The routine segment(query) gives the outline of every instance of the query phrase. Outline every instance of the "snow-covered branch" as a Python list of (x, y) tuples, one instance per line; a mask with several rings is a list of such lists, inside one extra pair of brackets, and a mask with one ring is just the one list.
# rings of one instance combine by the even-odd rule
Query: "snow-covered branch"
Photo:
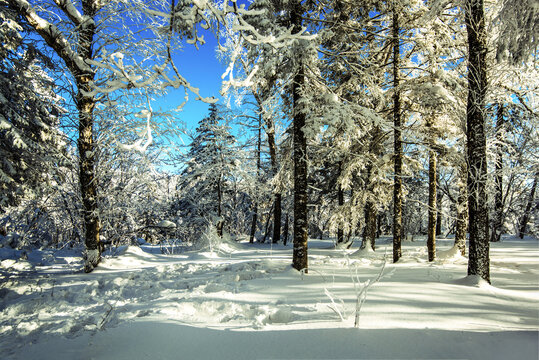
[(65, 62), (68, 67), (71, 71), (82, 72), (92, 72), (91, 67), (85, 63), (84, 59), (74, 51), (72, 49), (71, 45), (62, 32), (53, 24), (52, 24), (38, 15), (32, 6), (25, 0), (8, 0), (12, 7), (16, 9), (26, 18), (28, 22), (56, 52)]

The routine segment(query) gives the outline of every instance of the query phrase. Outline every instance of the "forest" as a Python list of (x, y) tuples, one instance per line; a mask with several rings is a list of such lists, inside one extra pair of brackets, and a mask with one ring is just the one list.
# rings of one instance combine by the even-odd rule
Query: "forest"
[[(282, 272), (287, 280), (277, 285), (294, 286), (292, 279), (325, 278), (321, 293), (333, 315), (344, 322), (352, 313), (358, 328), (361, 308), (372, 285), (380, 288), (404, 266), (411, 272), (455, 260), (451, 281), (468, 275), (466, 284), (488, 288), (500, 299), (514, 295), (496, 293), (492, 279), (512, 249), (526, 270), (518, 269), (533, 293), (516, 297), (522, 301), (537, 300), (537, 266), (537, 239), (539, 235), (539, 202), (536, 189), (539, 178), (539, 67), (538, 61), (539, 5), (533, 0), (0, 0), (0, 241), (2, 317), (0, 324), (13, 337), (48, 331), (40, 325), (25, 332), (12, 319), (35, 310), (9, 311), (11, 305), (26, 304), (13, 293), (30, 279), (50, 285), (52, 297), (61, 282), (52, 269), (37, 269), (63, 261), (88, 287), (88, 293), (106, 291), (107, 268), (117, 272), (122, 256), (162, 272), (165, 266), (190, 280), (189, 290), (204, 283), (206, 293), (242, 291), (224, 274), (232, 268), (240, 282)], [(204, 47), (215, 43), (215, 56), (224, 67), (220, 97), (209, 97), (197, 79), (182, 71), (183, 49)], [(230, 311), (224, 322), (256, 318), (256, 327), (297, 321), (302, 310), (291, 305), (286, 308)], [(115, 305), (107, 299), (88, 323), (78, 318), (75, 331), (63, 322), (60, 333), (78, 334), (96, 321), (95, 331), (120, 320), (121, 291)], [(223, 279), (222, 285), (194, 276), (206, 268), (196, 261), (209, 252), (208, 262)], [(206, 102), (207, 111), (188, 123), (181, 109), (189, 102)], [(331, 273), (335, 281), (351, 281), (354, 290), (346, 295), (326, 286)], [(537, 333), (539, 320), (527, 306), (519, 318)], [(139, 284), (175, 281), (152, 273)], [(169, 93), (181, 94), (165, 109), (160, 101)], [(242, 261), (213, 264), (225, 253)], [(263, 249), (271, 260), (253, 261)], [(413, 355), (413, 349), (407, 354), (385, 353), (386, 358)], [(498, 358), (494, 351), (473, 358)], [(175, 262), (187, 257), (194, 267)], [(373, 350), (364, 356), (383, 356)], [(409, 264), (418, 255), (419, 266)], [(254, 255), (248, 261), (241, 251)]]

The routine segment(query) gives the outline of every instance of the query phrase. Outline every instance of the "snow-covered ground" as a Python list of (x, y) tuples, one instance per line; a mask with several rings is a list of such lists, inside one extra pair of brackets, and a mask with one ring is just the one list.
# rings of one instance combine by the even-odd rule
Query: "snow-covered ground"
[[(330, 240), (310, 240), (310, 273), (302, 274), (291, 268), (291, 248), (266, 244), (223, 244), (218, 252), (184, 252), (178, 255), (162, 255), (158, 247), (147, 246), (120, 248), (114, 256), (109, 255), (92, 274), (81, 273), (82, 263), (76, 252), (64, 250), (56, 252), (36, 251), (25, 254), (4, 248), (0, 248), (0, 358), (5, 359), (234, 359), (395, 359), (537, 359), (539, 342), (539, 247), (536, 239), (519, 240), (505, 237), (503, 242), (491, 245), (491, 285), (466, 275), (467, 260), (451, 250), (452, 240), (438, 240), (438, 261), (427, 263), (426, 241), (404, 242), (403, 257), (396, 265), (391, 263), (390, 239), (382, 240), (376, 252), (334, 250)], [(368, 279), (374, 280), (383, 270), (382, 277), (369, 287), (359, 316), (359, 329), (354, 328), (356, 295)]]

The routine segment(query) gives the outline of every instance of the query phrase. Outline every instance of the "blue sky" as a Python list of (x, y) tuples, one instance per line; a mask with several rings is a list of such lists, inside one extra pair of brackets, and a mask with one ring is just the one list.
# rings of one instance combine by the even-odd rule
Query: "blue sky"
[[(212, 96), (221, 99), (219, 92), (222, 80), (221, 76), (227, 67), (220, 63), (215, 56), (215, 52), (217, 45), (217, 41), (211, 32), (207, 32), (204, 36), (206, 43), (197, 49), (191, 45), (185, 45), (184, 49), (175, 58), (175, 62), (181, 75), (185, 77), (193, 86), (200, 88), (200, 96), (210, 97)], [(208, 114), (208, 104), (195, 100), (196, 95), (189, 93), (189, 101), (183, 108), (178, 117), (191, 128), (195, 128), (199, 120)], [(164, 110), (174, 109), (184, 101), (185, 89), (174, 89), (170, 88), (167, 96), (157, 100), (154, 104), (154, 108)]]

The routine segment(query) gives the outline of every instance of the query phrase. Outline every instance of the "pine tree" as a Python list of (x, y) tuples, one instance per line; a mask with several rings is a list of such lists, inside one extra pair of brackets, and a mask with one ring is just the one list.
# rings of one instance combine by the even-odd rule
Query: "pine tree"
[(47, 186), (56, 166), (60, 165), (64, 142), (58, 128), (60, 118), (64, 111), (62, 107), (64, 99), (57, 95), (54, 80), (46, 73), (55, 71), (52, 60), (30, 42), (24, 32), (31, 32), (30, 28), (18, 18), (16, 13), (9, 8), (5, 1), (0, 1), (0, 41), (2, 45), (0, 52), (0, 198), (0, 214), (6, 206), (17, 205), (21, 199), (39, 195)]
[(168, 86), (183, 87), (193, 92), (200, 98), (198, 90), (189, 84), (179, 73), (172, 56), (176, 42), (171, 41), (176, 34), (196, 45), (203, 41), (196, 32), (196, 25), (204, 21), (204, 26), (209, 26), (209, 21), (201, 13), (211, 5), (207, 3), (188, 4), (163, 1), (154, 1), (146, 3), (138, 1), (113, 1), (83, 0), (79, 2), (43, 0), (38, 1), (24, 0), (7, 0), (11, 9), (24, 18), (40, 37), (41, 42), (47, 45), (61, 60), (61, 65), (73, 87), (72, 100), (76, 108), (76, 114), (71, 114), (78, 120), (77, 144), (79, 160), (79, 184), (82, 201), (82, 213), (85, 232), (85, 272), (91, 272), (101, 260), (100, 232), (101, 226), (98, 202), (98, 178), (96, 174), (97, 155), (99, 147), (96, 141), (96, 119), (101, 105), (106, 105), (107, 93), (120, 92), (128, 96), (132, 94), (132, 90), (158, 85), (161, 89)]
[(229, 188), (230, 179), (236, 165), (234, 150), (235, 139), (230, 133), (229, 127), (225, 124), (216, 104), (211, 104), (209, 108), (209, 115), (200, 120), (187, 157), (186, 167), (182, 174), (180, 183), (178, 185), (180, 196), (183, 200), (183, 209), (184, 217), (193, 227), (194, 233), (200, 235), (208, 225), (215, 227), (218, 236), (222, 237), (226, 220), (224, 208), (226, 206), (225, 195)]

